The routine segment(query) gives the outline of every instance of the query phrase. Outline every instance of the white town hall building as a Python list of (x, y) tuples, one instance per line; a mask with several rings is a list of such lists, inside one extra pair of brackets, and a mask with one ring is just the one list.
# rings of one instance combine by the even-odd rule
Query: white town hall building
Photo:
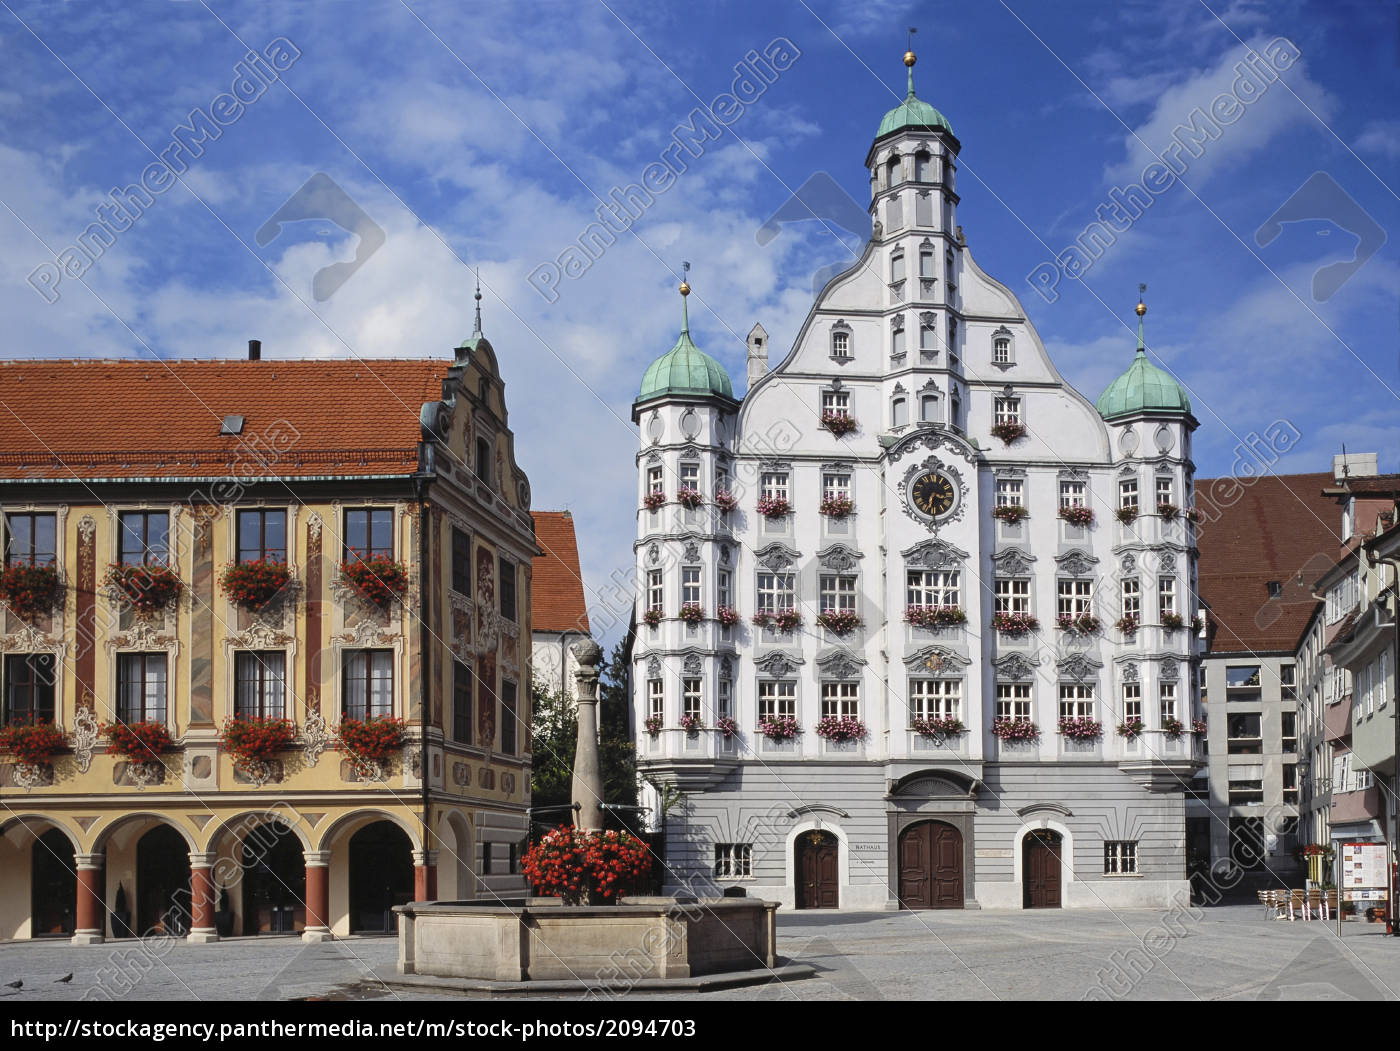
[(915, 96), (910, 52), (909, 97), (884, 117), (868, 156), (873, 234), (858, 262), (823, 288), (787, 356), (769, 369), (765, 332), (756, 326), (749, 340), (749, 389), (740, 402), (722, 366), (695, 346), (688, 332), (647, 370), (632, 414), (639, 425), (637, 566), (640, 580), (633, 681), (639, 767), (654, 807), (681, 791), (663, 819), (668, 889), (713, 893), (731, 886), (799, 908), (1073, 907), (1167, 905), (1187, 890), (1184, 786), (1200, 764), (1195, 634), (1196, 595), (1190, 403), (1174, 380), (1147, 361), (1141, 338), (1128, 370), (1093, 404), (1061, 379), (1013, 292), (978, 269), (956, 223), (958, 141), (942, 114)]

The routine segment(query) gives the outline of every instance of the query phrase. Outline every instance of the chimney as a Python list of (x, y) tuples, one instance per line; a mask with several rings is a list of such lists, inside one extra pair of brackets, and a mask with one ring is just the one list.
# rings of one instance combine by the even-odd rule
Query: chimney
[(261, 357), (261, 340), (251, 339), (248, 342), (248, 361), (260, 361)]
[(760, 324), (756, 324), (748, 335), (747, 346), (747, 384), (750, 389), (768, 372), (768, 335)]
[(1379, 474), (1378, 463), (1378, 453), (1344, 453), (1333, 456), (1333, 473), (1335, 482), (1340, 485), (1346, 478), (1369, 477)]

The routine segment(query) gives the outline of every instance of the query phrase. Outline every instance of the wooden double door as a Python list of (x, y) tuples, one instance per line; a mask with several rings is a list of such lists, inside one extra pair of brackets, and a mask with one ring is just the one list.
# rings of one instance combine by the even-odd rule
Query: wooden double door
[(964, 907), (963, 838), (958, 828), (945, 822), (930, 820), (911, 824), (901, 832), (898, 842), (898, 860), (899, 900), (902, 907), (912, 909), (960, 909)]
[(816, 830), (798, 835), (795, 849), (796, 907), (800, 909), (839, 908), (839, 842), (833, 833)]
[(1061, 884), (1063, 841), (1059, 833), (1047, 830), (1037, 830), (1027, 834), (1023, 841), (1023, 907), (1028, 908), (1062, 908), (1062, 895)]

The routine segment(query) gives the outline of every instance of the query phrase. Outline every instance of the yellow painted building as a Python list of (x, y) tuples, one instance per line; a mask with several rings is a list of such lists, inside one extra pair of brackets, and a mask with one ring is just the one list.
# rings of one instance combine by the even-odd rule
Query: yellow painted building
[[(211, 942), (221, 934), (300, 933), (306, 940), (393, 929), (392, 906), (412, 899), (490, 897), (523, 891), (517, 858), (528, 829), (530, 580), (534, 543), (527, 478), (516, 466), (495, 353), (477, 330), (452, 360), (269, 360), (252, 343), (247, 361), (11, 361), (0, 363), (0, 500), (5, 520), (5, 604), (0, 634), (0, 698), (6, 727), (49, 721), (65, 735), (62, 749), (38, 763), (0, 754), (0, 939), (65, 935), (84, 943), (156, 930)], [(282, 717), (296, 726), (292, 744), (266, 759), (236, 759), (222, 739), (227, 721)], [(289, 581), (262, 607), (234, 601), (223, 585), (230, 568), (258, 561), (287, 567)], [(144, 612), (108, 577), (113, 564), (167, 567), (178, 579), (178, 593), (165, 603), (155, 588), (135, 592)], [(401, 745), (382, 756), (356, 751), (339, 731), (386, 716), (404, 720)], [(117, 754), (109, 730), (114, 725), (163, 725), (171, 740), (169, 750)], [(23, 583), (46, 579), (48, 565), (57, 568), (57, 589), (36, 607)]]

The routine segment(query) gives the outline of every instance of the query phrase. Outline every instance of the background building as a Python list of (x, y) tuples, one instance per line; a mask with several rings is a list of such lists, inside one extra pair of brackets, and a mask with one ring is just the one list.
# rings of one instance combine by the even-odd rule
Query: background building
[[(943, 116), (913, 93), (912, 54), (908, 98), (883, 118), (867, 156), (873, 232), (858, 261), (824, 287), (788, 355), (772, 367), (762, 326), (749, 334), (747, 395), (738, 402), (724, 368), (694, 345), (686, 322), (674, 347), (647, 368), (632, 414), (639, 426), (637, 568), (642, 583), (633, 674), (639, 767), (647, 780), (685, 793), (665, 820), (667, 883), (672, 886), (740, 884), (796, 907), (1004, 907), (1166, 905), (1186, 889), (1185, 786), (1198, 764), (1193, 737), (1196, 588), (1190, 402), (1169, 375), (1149, 363), (1143, 342), (1096, 406), (1063, 382), (1012, 291), (980, 271), (956, 221), (958, 140)], [(997, 732), (1017, 720), (1038, 732), (1019, 741)], [(801, 727), (793, 737), (762, 733), (763, 722)], [(1102, 732), (1072, 736), (1083, 723)]]
[(574, 694), (574, 673), (578, 666), (571, 650), (572, 643), (591, 636), (573, 518), (569, 512), (532, 511), (540, 553), (534, 560), (532, 580), (532, 636), (531, 657), (533, 683), (539, 687), (569, 696)]
[[(13, 594), (0, 626), (0, 686), (6, 726), (48, 720), (65, 733), (69, 747), (45, 764), (0, 764), (0, 937), (68, 934), (89, 943), (131, 927), (213, 940), (217, 926), (238, 934), (301, 930), (309, 939), (392, 928), (391, 906), (412, 899), (516, 893), (524, 887), (514, 862), (526, 825), (530, 780), (527, 683), (533, 539), (527, 479), (515, 464), (499, 369), (479, 326), (452, 360), (6, 361), (0, 367), (6, 412), (0, 423), (0, 503), (4, 515), (7, 573), (57, 566), (60, 591), (35, 614), (19, 616)], [(268, 762), (237, 764), (219, 739), (226, 720), (293, 719), (296, 742)], [(291, 580), (276, 599), (255, 613), (233, 602), (218, 583), (227, 569), (259, 560), (287, 563)], [(386, 762), (364, 764), (336, 735), (344, 719), (398, 716), (408, 724), (403, 748)], [(178, 577), (179, 597), (140, 615), (105, 580), (109, 564), (140, 565)], [(162, 725), (174, 741), (167, 754), (119, 756), (102, 726), (141, 722)], [(381, 609), (349, 584), (356, 562), (377, 556), (404, 574)]]

